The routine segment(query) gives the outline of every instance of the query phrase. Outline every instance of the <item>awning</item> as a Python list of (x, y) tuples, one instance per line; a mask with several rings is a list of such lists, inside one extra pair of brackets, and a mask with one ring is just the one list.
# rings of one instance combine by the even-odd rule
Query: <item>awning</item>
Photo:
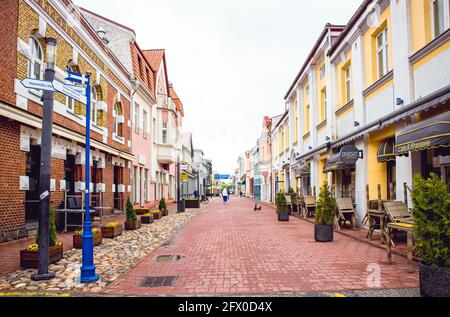
[(394, 154), (395, 139), (391, 138), (381, 144), (378, 150), (378, 153), (377, 158), (379, 163), (381, 163), (389, 161), (395, 161), (396, 159), (395, 152)]
[(415, 124), (407, 126), (406, 128), (400, 131), (396, 137), (395, 154), (400, 155), (405, 154), (411, 151), (418, 151), (435, 148), (446, 147), (450, 147), (450, 111), (446, 112)]
[(306, 164), (301, 164), (297, 170), (295, 172), (296, 177), (310, 176), (310, 163)]
[(324, 166), (323, 172), (326, 173), (338, 170), (340, 170), (354, 167), (356, 165), (354, 164), (349, 164), (345, 163), (341, 160), (341, 156), (339, 152), (338, 154), (334, 154), (329, 157)]

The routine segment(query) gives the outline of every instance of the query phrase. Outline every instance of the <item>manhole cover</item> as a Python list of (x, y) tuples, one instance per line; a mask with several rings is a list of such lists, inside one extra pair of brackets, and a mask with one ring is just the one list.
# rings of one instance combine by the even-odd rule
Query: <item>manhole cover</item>
[(185, 257), (178, 255), (159, 255), (161, 256), (157, 256), (156, 261), (159, 262), (160, 262), (178, 261)]
[(161, 277), (145, 277), (142, 282), (141, 281), (140, 287), (157, 287), (172, 286), (178, 277), (179, 276), (163, 276)]

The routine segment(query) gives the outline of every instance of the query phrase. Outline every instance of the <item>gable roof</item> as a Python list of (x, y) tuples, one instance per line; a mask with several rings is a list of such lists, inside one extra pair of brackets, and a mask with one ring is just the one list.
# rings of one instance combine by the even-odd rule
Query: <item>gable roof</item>
[(176, 107), (176, 110), (181, 112), (182, 116), (184, 116), (184, 110), (183, 105), (180, 99), (176, 93), (173, 87), (173, 84), (169, 83), (169, 95), (172, 99)]
[(165, 54), (165, 50), (163, 49), (154, 49), (150, 50), (143, 50), (143, 53), (146, 58), (150, 64), (152, 68), (156, 71), (158, 71), (164, 59)]

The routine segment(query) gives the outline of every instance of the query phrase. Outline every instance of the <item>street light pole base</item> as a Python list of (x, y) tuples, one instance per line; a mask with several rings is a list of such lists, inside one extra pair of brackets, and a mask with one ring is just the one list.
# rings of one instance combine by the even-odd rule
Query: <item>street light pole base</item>
[(50, 280), (54, 278), (55, 277), (55, 273), (53, 272), (49, 272), (44, 274), (39, 274), (39, 273), (31, 275), (31, 280), (36, 281), (41, 281)]

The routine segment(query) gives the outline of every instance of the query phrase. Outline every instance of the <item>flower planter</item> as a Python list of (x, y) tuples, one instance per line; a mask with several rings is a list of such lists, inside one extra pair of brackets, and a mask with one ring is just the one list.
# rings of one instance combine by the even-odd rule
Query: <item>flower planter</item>
[(200, 208), (200, 201), (197, 199), (193, 199), (195, 200), (185, 200), (185, 208), (192, 209), (196, 209)]
[[(74, 234), (73, 237), (73, 247), (77, 249), (82, 249), (82, 235)], [(94, 235), (94, 246), (97, 246), (101, 244), (102, 242), (102, 232), (103, 231), (99, 230)]]
[(161, 212), (157, 212), (159, 213), (153, 213), (154, 219), (156, 220), (157, 219), (161, 219), (162, 217), (162, 216)]
[(117, 236), (121, 235), (123, 230), (122, 225), (117, 225), (119, 226), (111, 227), (107, 227), (105, 226), (101, 228), (102, 236), (104, 238), (111, 238), (111, 239)]
[(318, 242), (332, 242), (333, 240), (333, 233), (334, 235), (333, 225), (315, 225), (314, 231), (315, 239)]
[[(26, 249), (20, 251), (20, 267), (23, 269), (38, 269), (38, 251), (30, 251)], [(51, 264), (57, 262), (63, 258), (63, 244), (49, 247), (49, 263)]]
[(149, 212), (149, 208), (135, 208), (136, 215), (143, 215)]
[(419, 272), (420, 292), (421, 296), (428, 297), (450, 297), (450, 268), (437, 268), (420, 263)]
[(144, 224), (150, 224), (154, 222), (154, 216), (152, 215), (147, 216), (143, 215), (142, 217), (141, 215), (141, 223)]
[(127, 221), (125, 223), (125, 229), (128, 230), (136, 230), (140, 228), (141, 228), (141, 222), (140, 218), (135, 219), (137, 220), (133, 220)]
[(168, 210), (162, 210), (161, 213), (163, 217), (168, 216)]
[(287, 211), (285, 212), (277, 212), (278, 216), (278, 221), (285, 222), (285, 221), (289, 221), (289, 212)]

